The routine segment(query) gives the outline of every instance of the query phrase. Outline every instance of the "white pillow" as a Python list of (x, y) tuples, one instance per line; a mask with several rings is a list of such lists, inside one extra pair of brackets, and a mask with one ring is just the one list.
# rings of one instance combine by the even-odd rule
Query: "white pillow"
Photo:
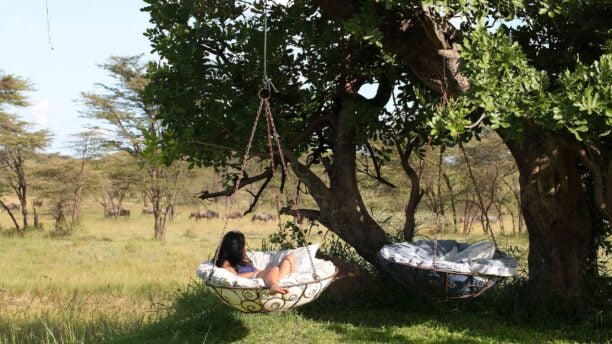
[(454, 258), (454, 262), (458, 262), (464, 259), (490, 259), (494, 257), (496, 249), (494, 243), (490, 241), (484, 241), (482, 242), (475, 243), (467, 247), (456, 255)]
[(295, 258), (295, 263), (294, 272), (298, 273), (307, 272), (312, 272), (312, 267), (309, 256), (310, 251), (310, 256), (314, 260), (317, 252), (319, 248), (319, 244), (312, 244), (305, 247), (301, 247), (291, 250), (278, 251), (278, 254), (273, 257), (272, 262), (273, 265), (279, 265), (286, 256), (293, 254)]
[(294, 272), (298, 273), (303, 272), (311, 272), (312, 268), (308, 254), (309, 251), (311, 256), (314, 260), (319, 247), (319, 244), (312, 244), (307, 247), (302, 247), (290, 250), (270, 251), (269, 252), (253, 251), (247, 252), (247, 255), (257, 269), (262, 270), (269, 267), (278, 266), (287, 255), (293, 254), (295, 258), (295, 263)]

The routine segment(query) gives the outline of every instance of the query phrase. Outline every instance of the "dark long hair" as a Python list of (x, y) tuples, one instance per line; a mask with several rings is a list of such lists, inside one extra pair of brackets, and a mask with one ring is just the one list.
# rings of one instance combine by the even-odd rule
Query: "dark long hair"
[(215, 263), (216, 266), (221, 267), (226, 260), (231, 265), (234, 269), (238, 269), (238, 265), (244, 266), (252, 264), (249, 258), (244, 254), (245, 240), (243, 233), (236, 231), (230, 231), (225, 234), (222, 240), (219, 250), (218, 257)]

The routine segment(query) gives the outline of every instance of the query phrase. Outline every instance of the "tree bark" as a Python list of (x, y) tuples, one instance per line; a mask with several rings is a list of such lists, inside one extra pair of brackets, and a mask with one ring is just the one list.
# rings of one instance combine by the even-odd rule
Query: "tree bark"
[(447, 187), (449, 191), (451, 206), (452, 215), (453, 219), (454, 233), (458, 232), (457, 214), (456, 205), (456, 198), (451, 184), (450, 179), (447, 174), (443, 173), (445, 174), (442, 175), (445, 181)]
[[(400, 59), (405, 61), (416, 77), (428, 87), (442, 94), (457, 95), (466, 92), (469, 88), (469, 80), (459, 72), (459, 51), (457, 45), (461, 41), (460, 36), (448, 21), (423, 8), (417, 7), (412, 12), (408, 14), (392, 9), (387, 9), (382, 5), (376, 5), (376, 14), (382, 18), (378, 27), (382, 34), (381, 42), (385, 51), (395, 54)], [(348, 21), (353, 17), (360, 14), (360, 0), (315, 0), (314, 2), (321, 8), (323, 13), (340, 22)]]
[(529, 254), (528, 258), (529, 274), (528, 289), (524, 299), (532, 310), (535, 304), (550, 306), (551, 298), (555, 300), (553, 307), (558, 307), (570, 312), (579, 312), (583, 310), (585, 298), (585, 272), (591, 226), (591, 222), (577, 169), (577, 144), (572, 137), (561, 132), (545, 133), (534, 124), (526, 122), (520, 140), (516, 140), (505, 134), (502, 130), (498, 131), (510, 149), (517, 163), (520, 175), (519, 180), (523, 215), (529, 231)]
[(328, 174), (330, 179), (329, 187), (305, 165), (299, 162), (293, 154), (286, 153), (290, 161), (292, 170), (307, 187), (321, 209), (317, 220), (354, 248), (358, 254), (371, 263), (377, 265), (377, 251), (387, 243), (386, 234), (378, 224), (372, 218), (368, 212), (359, 191), (356, 173), (356, 147), (354, 139), (356, 129), (354, 105), (352, 101), (344, 99), (339, 111), (337, 124), (334, 128), (337, 132), (336, 140), (333, 147), (333, 159), (327, 167)]

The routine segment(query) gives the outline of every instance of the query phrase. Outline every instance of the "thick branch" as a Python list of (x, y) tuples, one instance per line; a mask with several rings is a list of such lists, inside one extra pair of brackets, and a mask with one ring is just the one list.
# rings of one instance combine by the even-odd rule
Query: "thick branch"
[[(382, 32), (383, 36), (381, 42), (385, 51), (392, 53), (405, 62), (419, 79), (428, 87), (439, 93), (447, 93), (451, 95), (457, 95), (466, 92), (469, 88), (469, 80), (459, 72), (459, 53), (457, 45), (460, 39), (459, 35), (446, 18), (440, 17), (430, 11), (415, 7), (412, 12), (401, 11), (396, 8), (387, 9), (382, 5), (378, 5), (376, 9), (376, 15), (381, 18), (378, 29)], [(358, 0), (313, 0), (326, 15), (340, 22), (344, 22), (360, 14)]]
[(369, 153), (372, 158), (372, 160), (376, 174), (377, 175), (372, 175), (369, 171), (359, 170), (361, 172), (371, 177), (388, 186), (392, 188), (393, 188), (397, 187), (392, 183), (383, 177), (381, 171), (380, 164), (377, 159), (374, 151), (372, 147), (369, 142), (365, 143)]
[(224, 196), (230, 196), (234, 194), (234, 192), (246, 186), (265, 179), (270, 178), (273, 174), (271, 168), (267, 168), (263, 173), (252, 177), (242, 178), (239, 185), (236, 189), (236, 181), (234, 181), (234, 184), (223, 191), (213, 192), (206, 191), (202, 191), (197, 197), (203, 200), (213, 198)]
[(366, 102), (369, 106), (376, 107), (384, 107), (388, 102), (392, 94), (394, 87), (394, 82), (389, 80), (385, 75), (379, 78), (379, 82), (377, 92), (373, 98), (368, 99), (359, 94), (356, 94), (360, 100)]
[(298, 216), (298, 211), (300, 217), (306, 218), (312, 221), (317, 220), (320, 215), (320, 211), (319, 210), (309, 209), (291, 209), (288, 207), (283, 207), (279, 210), (280, 214), (284, 214), (296, 217)]
[(284, 151), (284, 155), (288, 160), (292, 169), (296, 175), (309, 189), (311, 194), (320, 206), (327, 204), (331, 198), (330, 191), (320, 178), (309, 169), (306, 165), (302, 164), (292, 152), (288, 151)]

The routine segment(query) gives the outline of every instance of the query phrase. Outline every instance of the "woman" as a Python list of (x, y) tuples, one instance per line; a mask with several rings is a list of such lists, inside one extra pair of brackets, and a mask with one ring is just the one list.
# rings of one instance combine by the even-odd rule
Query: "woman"
[(284, 294), (288, 293), (286, 289), (278, 285), (278, 281), (290, 273), (294, 271), (294, 256), (291, 254), (284, 258), (279, 265), (261, 270), (256, 269), (246, 254), (246, 244), (244, 235), (238, 231), (230, 231), (224, 235), (219, 250), (218, 257), (215, 263), (216, 266), (221, 267), (241, 277), (248, 278), (262, 278), (270, 290), (271, 294), (279, 293)]

